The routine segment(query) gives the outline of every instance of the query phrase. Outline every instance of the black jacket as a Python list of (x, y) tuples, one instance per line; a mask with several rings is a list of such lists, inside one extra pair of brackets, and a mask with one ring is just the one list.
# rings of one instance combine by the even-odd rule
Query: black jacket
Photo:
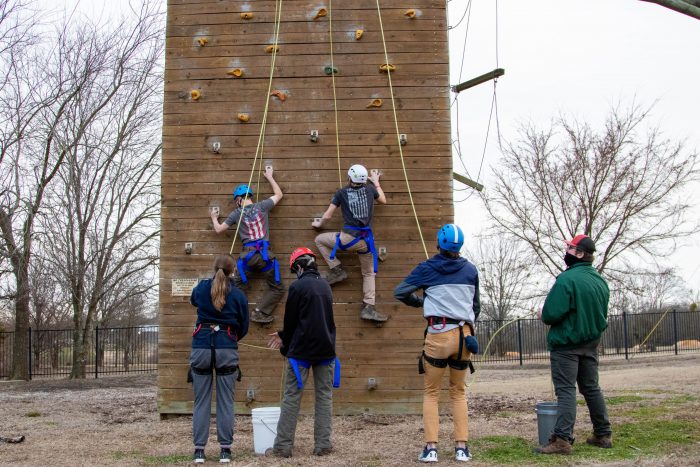
[(279, 334), (283, 342), (280, 352), (285, 356), (301, 360), (307, 360), (312, 362), (331, 359), (336, 356), (335, 351), (336, 329), (334, 321), (332, 305), (333, 301), (331, 289), (327, 282), (314, 270), (306, 270), (299, 279), (290, 285), (285, 308), (284, 323), (284, 329)]

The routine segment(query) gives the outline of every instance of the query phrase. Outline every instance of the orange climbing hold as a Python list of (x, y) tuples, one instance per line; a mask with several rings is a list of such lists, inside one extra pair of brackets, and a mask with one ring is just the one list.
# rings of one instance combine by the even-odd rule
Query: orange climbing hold
[(241, 19), (245, 20), (249, 20), (253, 18), (253, 16), (254, 16), (252, 12), (244, 12), (240, 14)]
[(192, 100), (197, 101), (201, 96), (201, 92), (198, 90), (194, 89), (190, 91), (190, 96)]
[(237, 69), (233, 69), (227, 72), (227, 74), (238, 78), (243, 76), (243, 70), (239, 69), (241, 68), (235, 68)]
[(274, 90), (269, 94), (272, 96), (277, 97), (280, 101), (284, 102), (286, 100), (287, 96), (285, 92), (280, 90)]
[(313, 19), (315, 20), (320, 18), (322, 17), (326, 17), (327, 15), (327, 10), (324, 8), (320, 8)]
[(198, 38), (197, 41), (200, 47), (203, 47), (207, 45), (209, 41), (208, 42), (208, 38), (204, 37), (200, 38)]
[(247, 122), (250, 120), (250, 116), (248, 114), (244, 113), (238, 113), (237, 117), (239, 121), (243, 122)]
[(364, 31), (361, 29), (357, 29), (355, 32), (355, 38), (356, 40), (360, 40), (362, 38)]
[(278, 47), (280, 46), (270, 45), (266, 47), (265, 50), (268, 53), (279, 52), (280, 48)]
[(379, 66), (380, 71), (383, 72), (392, 72), (396, 70), (396, 66), (392, 64), (383, 64)]
[(383, 100), (381, 99), (374, 99), (365, 107), (368, 108), (378, 108), (382, 106), (383, 104)]
[(415, 18), (416, 14), (416, 13), (415, 9), (409, 9), (405, 11), (404, 15), (411, 19)]

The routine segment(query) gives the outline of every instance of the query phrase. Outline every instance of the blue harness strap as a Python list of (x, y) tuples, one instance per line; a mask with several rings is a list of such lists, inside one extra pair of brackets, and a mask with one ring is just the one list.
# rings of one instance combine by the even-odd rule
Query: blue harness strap
[(276, 283), (281, 283), (279, 268), (279, 263), (276, 258), (270, 259), (268, 254), (269, 246), (269, 241), (265, 240), (258, 240), (242, 244), (245, 247), (252, 247), (256, 249), (250, 250), (246, 256), (237, 260), (237, 266), (241, 280), (246, 285), (248, 281), (245, 272), (251, 270), (247, 265), (248, 262), (255, 254), (260, 253), (266, 264), (260, 272), (266, 272), (273, 268), (274, 268), (275, 278)]
[[(307, 360), (302, 360), (291, 358), (287, 358), (293, 370), (297, 380), (297, 389), (303, 389), (303, 381), (299, 367), (300, 366), (308, 370), (313, 364)], [(334, 371), (333, 386), (335, 388), (339, 388), (340, 386), (341, 368), (340, 361), (336, 356), (335, 358), (321, 361), (317, 363), (317, 365), (326, 366), (332, 363), (335, 363)]]
[(370, 226), (363, 227), (359, 227), (347, 225), (344, 225), (344, 229), (359, 231), (360, 235), (356, 237), (347, 244), (343, 245), (340, 239), (340, 232), (336, 234), (336, 241), (329, 258), (334, 261), (338, 249), (344, 251), (358, 243), (360, 240), (364, 240), (367, 247), (367, 251), (357, 254), (367, 254), (371, 253), (373, 256), (373, 263), (374, 273), (376, 274), (378, 270), (378, 257), (375, 245), (372, 231)]

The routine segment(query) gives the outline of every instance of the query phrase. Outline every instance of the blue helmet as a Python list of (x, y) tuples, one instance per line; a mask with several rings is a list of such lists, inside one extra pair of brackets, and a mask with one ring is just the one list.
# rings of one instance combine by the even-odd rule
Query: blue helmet
[(464, 235), (461, 229), (456, 224), (444, 224), (439, 230), (437, 235), (439, 247), (444, 250), (454, 252), (459, 252), (464, 242)]
[(233, 193), (233, 196), (234, 200), (239, 197), (244, 196), (253, 196), (253, 191), (249, 187), (249, 186), (245, 184), (240, 184), (242, 185), (238, 185)]

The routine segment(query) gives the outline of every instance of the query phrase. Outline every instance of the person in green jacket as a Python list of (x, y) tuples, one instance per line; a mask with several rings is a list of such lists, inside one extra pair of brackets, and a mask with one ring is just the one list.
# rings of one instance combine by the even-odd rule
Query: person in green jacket
[(548, 443), (535, 451), (544, 454), (571, 454), (574, 440), (573, 432), (576, 416), (576, 384), (585, 399), (593, 426), (593, 434), (585, 442), (603, 448), (612, 448), (612, 433), (605, 402), (598, 380), (598, 347), (601, 335), (607, 327), (609, 292), (608, 284), (592, 265), (596, 249), (594, 241), (588, 235), (576, 235), (567, 245), (564, 261), (567, 267), (557, 278), (545, 301), (541, 314), (542, 321), (550, 327), (547, 337), (547, 344), (550, 351), (551, 372), (558, 403), (558, 418)]

